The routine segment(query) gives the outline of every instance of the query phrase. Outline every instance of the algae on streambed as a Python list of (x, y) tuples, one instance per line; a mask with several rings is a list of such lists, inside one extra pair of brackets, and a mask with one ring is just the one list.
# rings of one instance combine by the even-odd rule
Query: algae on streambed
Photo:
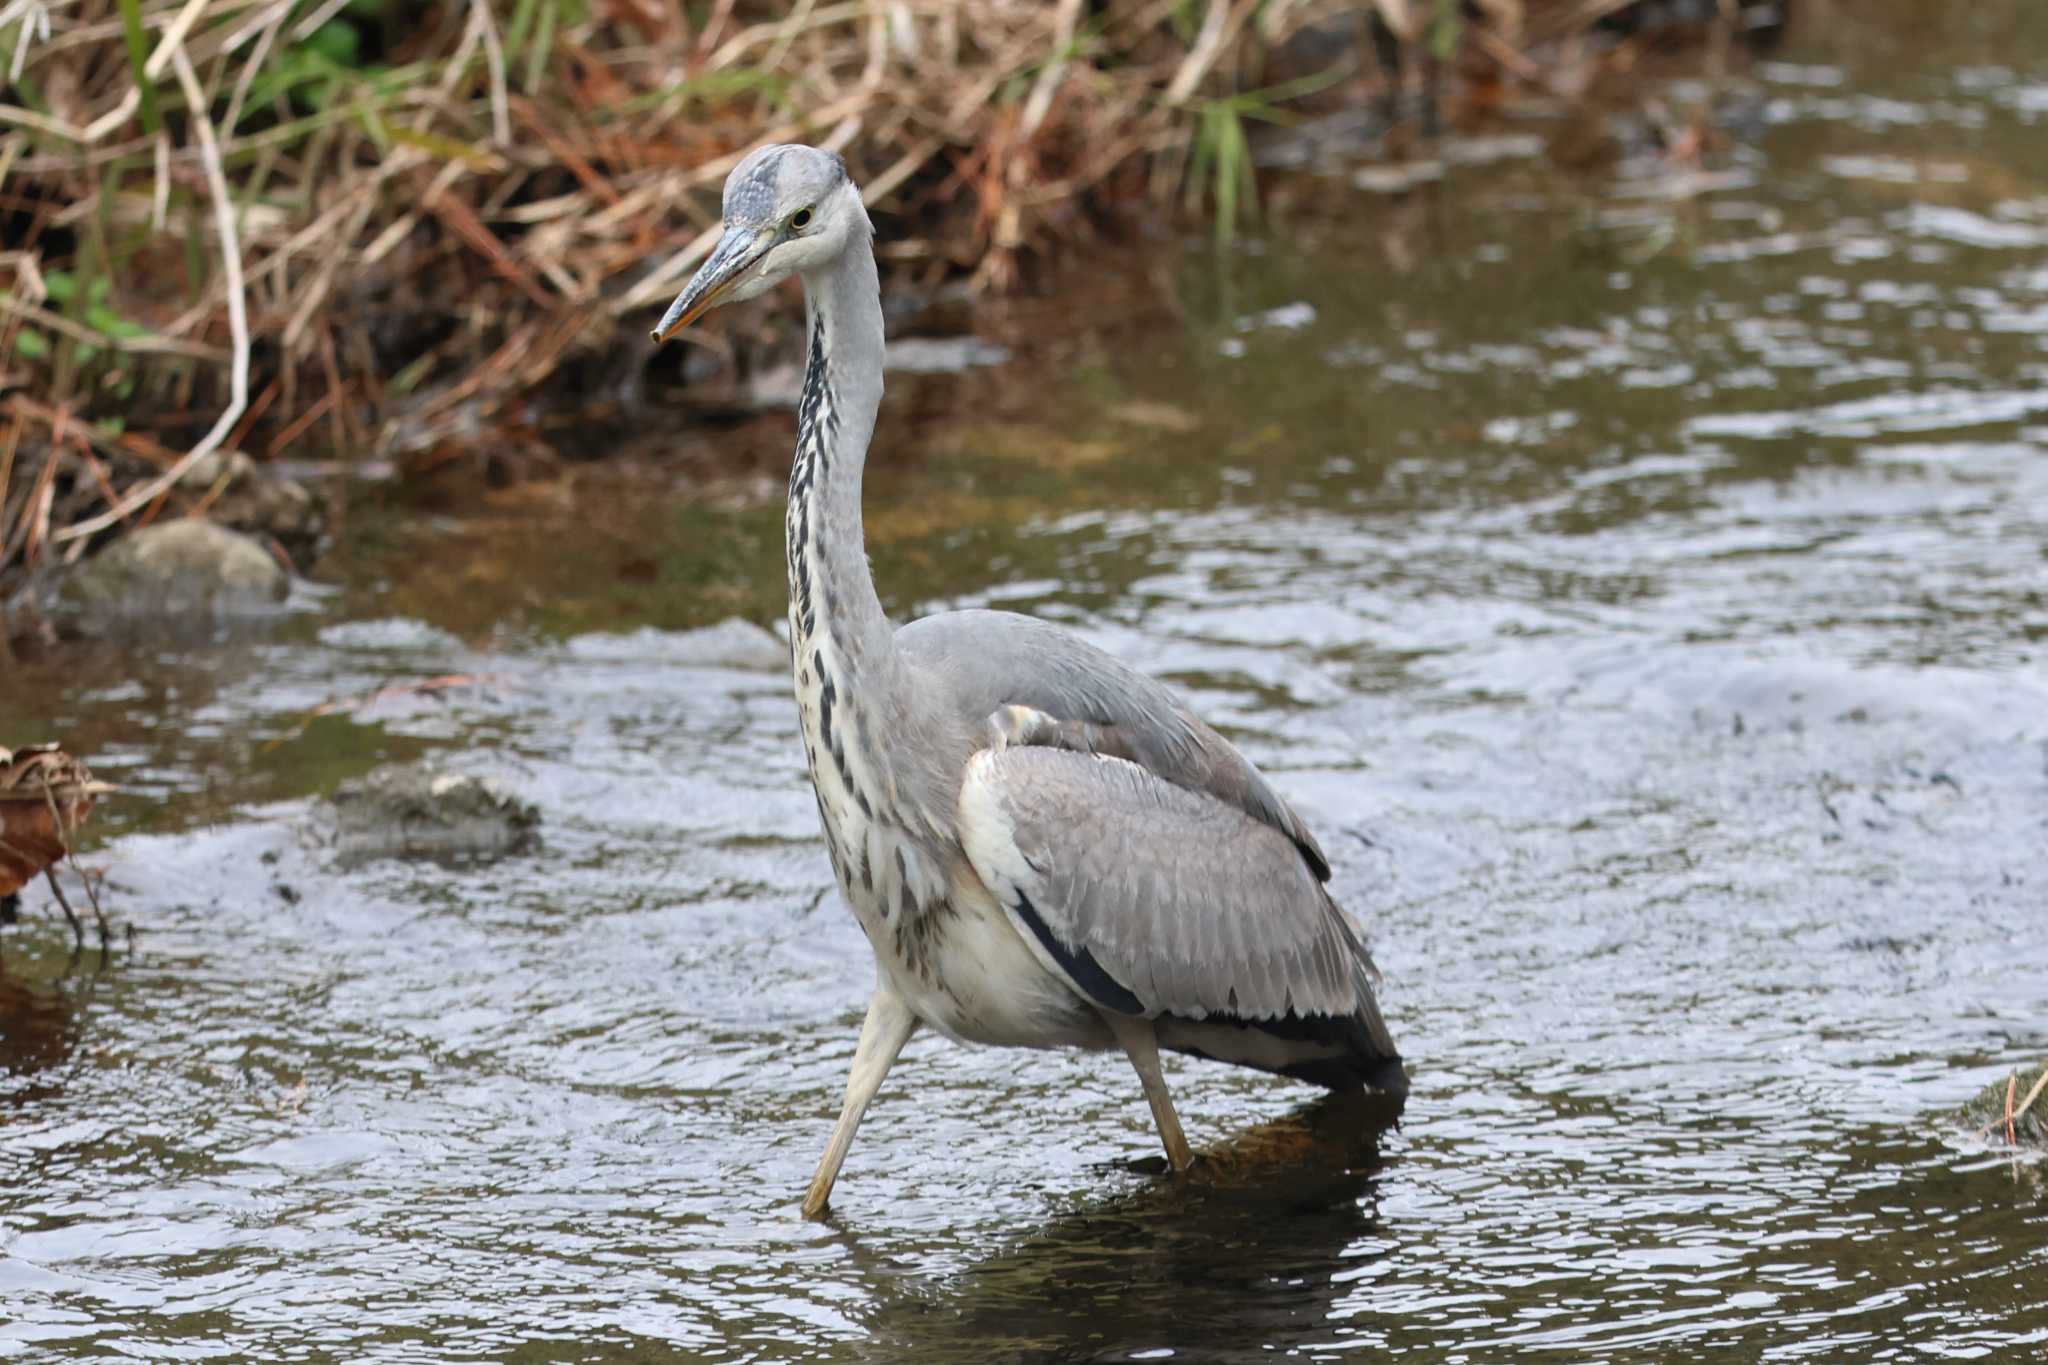
[(2048, 1062), (2020, 1069), (2005, 1080), (1992, 1083), (1960, 1109), (1961, 1122), (1972, 1135), (1997, 1144), (2009, 1141), (2036, 1151), (2048, 1151), (2048, 1106), (2042, 1103), (2043, 1094), (2048, 1092)]

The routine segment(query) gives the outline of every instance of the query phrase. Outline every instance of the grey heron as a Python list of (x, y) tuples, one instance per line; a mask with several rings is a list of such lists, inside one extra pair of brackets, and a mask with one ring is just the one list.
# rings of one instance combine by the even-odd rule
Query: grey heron
[(821, 1216), (860, 1121), (907, 1040), (923, 1025), (963, 1043), (1122, 1050), (1135, 1068), (1171, 1167), (1181, 1173), (1193, 1160), (1160, 1068), (1161, 1048), (1347, 1089), (1368, 1087), (1405, 1097), (1408, 1080), (1373, 993), (1377, 974), (1354, 924), (1325, 889), (1332, 869), (1310, 831), (1249, 760), (1163, 686), (1063, 630), (1029, 616), (988, 610), (945, 612), (892, 628), (871, 579), (862, 530), (862, 472), (883, 392), (884, 330), (871, 221), (839, 155), (800, 145), (759, 147), (732, 169), (723, 189), (723, 236), (654, 330), (661, 343), (711, 307), (757, 296), (792, 274), (802, 279), (807, 306), (807, 355), (785, 519), (791, 657), (804, 744), (832, 869), (877, 959), (877, 980), (855, 1050), (842, 1110), (801, 1208)]

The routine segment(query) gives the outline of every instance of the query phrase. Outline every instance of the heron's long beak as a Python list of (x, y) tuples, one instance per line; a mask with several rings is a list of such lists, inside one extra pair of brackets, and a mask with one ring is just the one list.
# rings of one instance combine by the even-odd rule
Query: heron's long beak
[(719, 302), (741, 273), (757, 260), (768, 244), (768, 234), (756, 229), (732, 228), (727, 230), (712, 252), (667, 310), (652, 334), (655, 343), (661, 344)]

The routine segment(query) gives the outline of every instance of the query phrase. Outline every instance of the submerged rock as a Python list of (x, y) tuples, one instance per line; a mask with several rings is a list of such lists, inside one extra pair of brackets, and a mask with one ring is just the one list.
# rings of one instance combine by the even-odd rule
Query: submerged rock
[(972, 336), (899, 338), (888, 340), (885, 351), (885, 369), (910, 373), (930, 373), (953, 374), (972, 368), (1005, 364), (1011, 357), (1011, 351), (1001, 344)]
[(236, 451), (222, 459), (217, 470), (203, 476), (198, 469), (188, 476), (193, 486), (223, 485), (225, 490), (207, 513), (210, 521), (259, 537), (274, 537), (299, 564), (307, 563), (327, 526), (327, 506), (306, 484), (260, 465)]
[[(2048, 1152), (2048, 1085), (2043, 1085), (2044, 1078), (2048, 1078), (2048, 1061), (2019, 1071), (2016, 1088), (2009, 1078), (1996, 1081), (1963, 1106), (1959, 1116), (1970, 1132), (1985, 1134), (1995, 1145), (2004, 1144), (2007, 1100), (2009, 1088), (2016, 1111), (2033, 1094), (2033, 1103), (2015, 1118), (2012, 1129), (2020, 1147)], [(2035, 1094), (2036, 1086), (2042, 1087), (2041, 1093)]]
[(753, 622), (733, 616), (713, 625), (685, 631), (671, 637), (665, 643), (664, 656), (674, 661), (698, 667), (713, 667), (775, 672), (787, 669), (790, 661), (790, 648), (780, 636)]
[(529, 849), (538, 841), (539, 814), (535, 807), (516, 798), (489, 779), (439, 769), (426, 765), (385, 765), (360, 778), (343, 781), (316, 814), (326, 837), (345, 866), (385, 858), (421, 858), (453, 863), (487, 862)]
[(250, 538), (200, 519), (182, 519), (153, 525), (127, 535), (68, 574), (56, 588), (54, 607), (62, 613), (120, 620), (159, 620), (182, 617), (243, 617), (275, 614), (282, 609), (290, 588), (290, 575), (264, 547)]

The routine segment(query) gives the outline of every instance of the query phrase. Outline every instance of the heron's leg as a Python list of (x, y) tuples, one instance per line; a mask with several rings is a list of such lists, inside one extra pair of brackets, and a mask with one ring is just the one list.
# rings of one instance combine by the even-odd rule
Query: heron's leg
[(1184, 1172), (1192, 1165), (1193, 1157), (1168, 1093), (1161, 1066), (1154, 1023), (1145, 1019), (1103, 1011), (1104, 1018), (1138, 1074), (1169, 1162), (1175, 1172)]
[(801, 1207), (804, 1217), (817, 1218), (825, 1211), (829, 1196), (863, 1115), (900, 1052), (920, 1022), (899, 997), (885, 987), (879, 987), (871, 999), (851, 1066), (843, 1108)]

